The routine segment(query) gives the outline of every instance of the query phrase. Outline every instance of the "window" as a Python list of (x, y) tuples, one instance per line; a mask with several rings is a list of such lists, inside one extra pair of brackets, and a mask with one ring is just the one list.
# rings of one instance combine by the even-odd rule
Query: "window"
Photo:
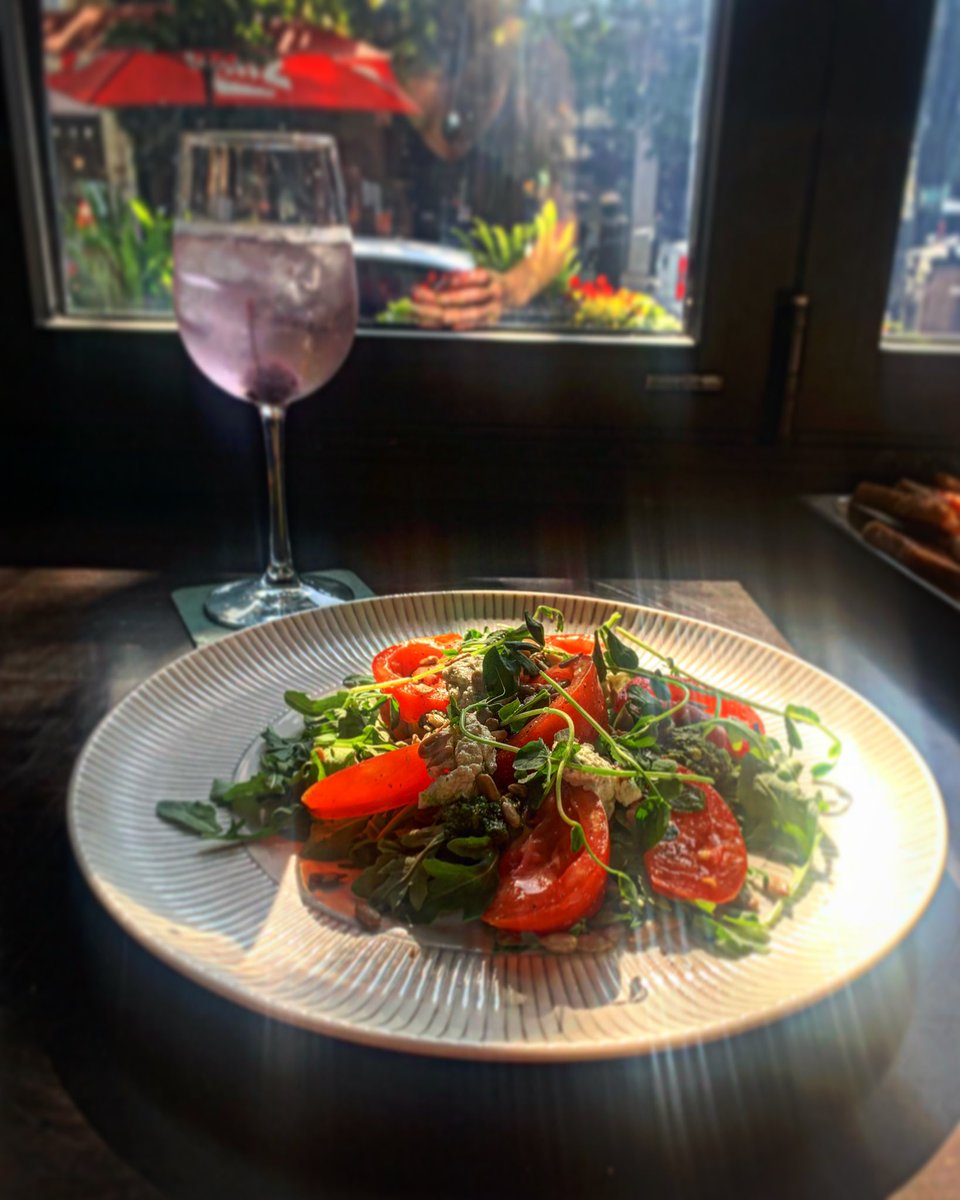
[(960, 69), (960, 0), (940, 0), (929, 47), (922, 97), (903, 200), (901, 220), (883, 330), (890, 337), (960, 337)]
[(247, 0), (229, 7), (197, 0), (103, 4), (42, 0), (43, 68), (62, 310), (70, 316), (169, 318), (171, 311), (171, 216), (178, 138), (182, 130), (205, 128), (300, 129), (332, 133), (338, 142), (355, 246), (363, 323), (409, 329), (425, 322), (416, 288), (443, 289), (464, 270), (486, 268), (496, 281), (476, 321), (513, 329), (615, 334), (680, 334), (685, 328), (702, 136), (701, 116), (714, 17), (712, 0), (362, 0)]
[[(186, 128), (301, 128), (335, 135), (354, 225), (364, 310), (362, 333), (339, 379), (381, 393), (384, 379), (415, 389), (422, 422), (459, 414), (567, 428), (647, 423), (666, 436), (751, 440), (766, 426), (777, 386), (778, 298), (795, 290), (808, 224), (810, 187), (819, 160), (823, 94), (836, 18), (830, 0), (497, 0), (309, 0), (285, 0), (163, 0), (95, 5), (74, 0), (11, 0), (0, 6), (33, 310), (77, 371), (93, 370), (83, 355), (101, 329), (111, 343), (111, 387), (136, 389), (143, 356), (183, 369), (169, 304), (170, 212), (179, 133)], [(462, 336), (437, 335), (410, 306), (416, 289), (443, 287), (470, 262), (495, 272), (489, 291), (505, 293)]]
[(956, 63), (960, 34), (960, 4), (955, 0), (926, 0), (867, 8), (853, 0), (842, 0), (838, 7), (830, 61), (822, 98), (820, 150), (812, 179), (811, 198), (797, 287), (807, 302), (807, 331), (793, 410), (795, 435), (817, 442), (833, 440), (939, 450), (956, 440), (956, 399), (960, 391), (960, 327), (954, 293), (960, 278), (953, 275), (954, 201), (960, 116)]

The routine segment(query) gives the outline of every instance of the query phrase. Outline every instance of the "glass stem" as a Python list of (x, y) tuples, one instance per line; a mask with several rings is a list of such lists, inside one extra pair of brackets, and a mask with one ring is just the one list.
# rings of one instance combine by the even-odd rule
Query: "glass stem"
[(284, 408), (266, 405), (260, 405), (259, 409), (262, 422), (266, 454), (269, 512), (269, 561), (264, 578), (270, 585), (287, 586), (298, 582), (292, 559), (287, 512), (284, 467), (284, 434), (286, 413)]

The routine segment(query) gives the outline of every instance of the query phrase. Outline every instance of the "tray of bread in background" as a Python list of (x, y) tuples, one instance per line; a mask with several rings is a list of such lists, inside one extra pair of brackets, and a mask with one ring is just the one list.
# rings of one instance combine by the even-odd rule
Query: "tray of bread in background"
[(869, 549), (885, 558), (904, 573), (960, 609), (960, 477), (938, 471), (930, 484), (903, 477), (893, 487), (862, 481), (849, 496), (817, 495), (804, 498), (809, 507), (843, 529)]

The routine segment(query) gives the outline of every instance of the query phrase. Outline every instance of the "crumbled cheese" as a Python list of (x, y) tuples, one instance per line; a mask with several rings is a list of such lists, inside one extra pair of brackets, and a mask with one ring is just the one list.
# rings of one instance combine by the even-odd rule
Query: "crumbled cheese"
[[(455, 766), (446, 774), (439, 776), (419, 796), (419, 807), (428, 807), (443, 804), (456, 797), (472, 797), (477, 793), (476, 777), (482, 773), (492, 774), (496, 768), (496, 747), (479, 743), (459, 734), (454, 726), (450, 733), (455, 739), (453, 755)], [(489, 731), (482, 725), (474, 712), (466, 712), (463, 717), (463, 725), (467, 731), (477, 736), (489, 738)]]
[(490, 732), (480, 721), (475, 711), (463, 714), (462, 723), (469, 734), (486, 739), (483, 744), (462, 736), (458, 737), (455, 750), (455, 759), (458, 766), (470, 766), (476, 768), (476, 773), (484, 772), (492, 774), (496, 768), (496, 747), (484, 743), (490, 741)]
[(454, 661), (441, 673), (448, 692), (461, 709), (480, 699), (484, 692), (481, 659), (477, 656), (468, 656)]
[(476, 777), (479, 772), (468, 766), (458, 766), (448, 773), (434, 780), (419, 796), (419, 808), (431, 807), (444, 804), (457, 797), (470, 797), (476, 793)]
[[(585, 771), (578, 771), (575, 765), (568, 765), (563, 772), (563, 781), (573, 785), (592, 790), (600, 799), (608, 818), (612, 815), (616, 803), (626, 808), (641, 798), (642, 792), (633, 779), (595, 774)], [(583, 744), (578, 747), (572, 763), (609, 769), (616, 765), (588, 744)]]

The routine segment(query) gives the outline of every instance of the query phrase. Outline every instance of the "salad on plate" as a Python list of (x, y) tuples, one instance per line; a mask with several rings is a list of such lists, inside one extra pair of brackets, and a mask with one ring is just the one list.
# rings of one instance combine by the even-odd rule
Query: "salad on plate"
[[(501, 949), (535, 947), (557, 952), (605, 950), (649, 921), (668, 922), (724, 954), (765, 950), (779, 921), (808, 884), (825, 837), (821, 819), (841, 793), (826, 780), (840, 755), (840, 741), (810, 708), (792, 704), (780, 710), (712, 685), (620, 625), (618, 613), (590, 631), (566, 631), (561, 611), (542, 605), (515, 627), (473, 629), (418, 637), (381, 649), (366, 675), (348, 676), (339, 692), (317, 698), (289, 690), (284, 701), (303, 721), (293, 734), (264, 730), (256, 774), (235, 783), (214, 782), (209, 801), (161, 801), (158, 816), (208, 841), (238, 843), (284, 838), (297, 844), (301, 885), (311, 895), (349, 887), (360, 925), (377, 930), (386, 917), (415, 927), (438, 921), (480, 921), (490, 928)], [(812, 762), (803, 745), (810, 733), (820, 753)], [(765, 728), (771, 717), (783, 731), (782, 741)]]

